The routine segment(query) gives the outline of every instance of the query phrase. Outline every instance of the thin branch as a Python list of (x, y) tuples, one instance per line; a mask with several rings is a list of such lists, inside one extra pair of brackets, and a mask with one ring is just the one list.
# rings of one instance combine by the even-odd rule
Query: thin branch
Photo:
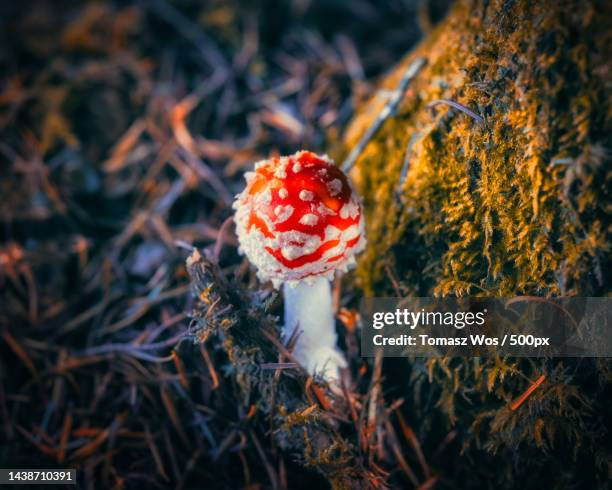
[(392, 96), (383, 108), (376, 119), (364, 134), (341, 165), (341, 169), (347, 173), (354, 165), (357, 159), (385, 121), (394, 114), (399, 106), (410, 83), (414, 79), (427, 61), (423, 58), (417, 58), (409, 65)]
[(484, 123), (484, 118), (473, 111), (466, 106), (454, 101), (447, 99), (439, 99), (433, 101), (427, 105), (428, 109), (434, 107), (438, 105), (445, 105), (450, 106), (466, 114), (472, 118), (479, 123)]
[(544, 381), (546, 377), (545, 375), (541, 375), (516, 401), (512, 403), (510, 407), (512, 411), (516, 411), (527, 399)]
[(200, 52), (211, 68), (215, 70), (220, 69), (224, 72), (229, 72), (228, 63), (215, 43), (208, 35), (180, 11), (164, 0), (154, 0), (156, 1), (142, 3), (143, 7), (148, 9), (162, 19), (175, 28), (177, 32), (193, 43)]

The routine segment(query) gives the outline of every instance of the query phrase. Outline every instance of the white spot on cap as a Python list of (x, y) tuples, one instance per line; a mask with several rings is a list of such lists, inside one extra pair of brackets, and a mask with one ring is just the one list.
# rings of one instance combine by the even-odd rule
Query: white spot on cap
[(342, 183), (340, 179), (332, 179), (327, 185), (329, 191), (331, 196), (335, 196), (339, 194), (342, 188)]
[(303, 189), (305, 190), (301, 190), (299, 194), (299, 198), (304, 201), (312, 201), (314, 195), (312, 191), (307, 190)]
[(338, 238), (341, 234), (341, 230), (334, 226), (330, 225), (328, 225), (325, 229), (325, 236), (324, 240), (326, 241)]
[(313, 226), (317, 224), (319, 218), (314, 214), (305, 214), (300, 218), (299, 223), (303, 224), (304, 225)]
[(357, 204), (352, 200), (341, 207), (340, 212), (340, 216), (342, 219), (346, 219), (350, 216), (351, 218), (355, 218), (359, 213), (359, 208)]
[(299, 173), (302, 169), (302, 165), (298, 162), (297, 162), (293, 165), (292, 169), (294, 173)]
[(302, 255), (302, 251), (301, 247), (293, 246), (286, 246), (281, 248), (281, 254), (287, 259), (291, 260), (301, 256)]
[(317, 236), (313, 236), (308, 239), (304, 244), (303, 248), (303, 252), (304, 254), (308, 254), (312, 253), (317, 250), (317, 248), (321, 245), (321, 241), (319, 237)]
[(344, 229), (343, 236), (343, 240), (347, 241), (356, 238), (360, 233), (359, 227), (356, 225), (352, 225), (345, 230)]
[(283, 188), (280, 188), (278, 192), (280, 198), (284, 199), (285, 198), (288, 196), (288, 192), (287, 189)]
[(283, 222), (287, 220), (293, 214), (294, 210), (294, 208), (290, 205), (282, 206), (284, 205), (279, 205), (274, 209), (274, 213), (277, 217), (279, 222)]
[(275, 177), (283, 179), (287, 177), (286, 168), (288, 161), (284, 156), (280, 161), (274, 174)]
[(266, 188), (263, 192), (260, 193), (258, 199), (262, 202), (266, 204), (270, 203), (272, 199), (272, 194), (270, 189)]
[(323, 216), (328, 215), (336, 215), (337, 213), (332, 209), (328, 207), (324, 204), (322, 203), (321, 202), (317, 208), (317, 212), (321, 215)]

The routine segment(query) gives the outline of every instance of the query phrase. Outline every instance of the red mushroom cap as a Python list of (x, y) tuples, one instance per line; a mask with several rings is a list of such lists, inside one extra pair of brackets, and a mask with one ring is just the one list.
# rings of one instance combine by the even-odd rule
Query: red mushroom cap
[(276, 287), (285, 282), (291, 283), (323, 275), (332, 278), (336, 269), (346, 270), (347, 265), (354, 262), (354, 255), (365, 247), (364, 222), (360, 200), (352, 188), (346, 176), (325, 156), (321, 157), (311, 152), (302, 151), (288, 157), (274, 158), (256, 163), (254, 172), (246, 173), (247, 186), (234, 203), (237, 232), (241, 250), (258, 269), (258, 276), (263, 280), (272, 280)]

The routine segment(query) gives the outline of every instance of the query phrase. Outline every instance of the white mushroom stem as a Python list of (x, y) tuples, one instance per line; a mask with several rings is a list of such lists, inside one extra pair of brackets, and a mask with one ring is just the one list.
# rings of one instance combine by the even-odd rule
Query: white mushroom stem
[(310, 374), (319, 374), (329, 380), (338, 379), (340, 375), (339, 369), (347, 366), (344, 356), (337, 346), (337, 337), (332, 305), (330, 282), (327, 278), (319, 277), (309, 282), (301, 281), (295, 285), (284, 284), (284, 297), (285, 315), (284, 332), (285, 342), (289, 339), (297, 327), (299, 335), (293, 353), (297, 361), (307, 369)]

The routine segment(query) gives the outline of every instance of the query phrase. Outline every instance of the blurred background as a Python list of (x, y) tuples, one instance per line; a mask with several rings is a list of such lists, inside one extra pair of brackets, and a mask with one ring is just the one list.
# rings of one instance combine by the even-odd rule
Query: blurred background
[(360, 103), (376, 94), (376, 79), (394, 66), (445, 13), (448, 1), (384, 0), (205, 1), (173, 0), (90, 2), (48, 1), (1, 2), (0, 20), (0, 467), (79, 468), (79, 485), (85, 488), (217, 488), (308, 487), (325, 483), (315, 472), (298, 466), (280, 453), (263, 427), (244, 428), (248, 415), (217, 360), (218, 353), (204, 345), (195, 350), (206, 375), (195, 375), (178, 345), (188, 344), (191, 299), (184, 264), (186, 253), (176, 241), (215, 251), (225, 272), (241, 274), (245, 283), (255, 284), (239, 254), (229, 224), (232, 197), (243, 185), (242, 173), (260, 158), (305, 149), (336, 154), (345, 126)]

